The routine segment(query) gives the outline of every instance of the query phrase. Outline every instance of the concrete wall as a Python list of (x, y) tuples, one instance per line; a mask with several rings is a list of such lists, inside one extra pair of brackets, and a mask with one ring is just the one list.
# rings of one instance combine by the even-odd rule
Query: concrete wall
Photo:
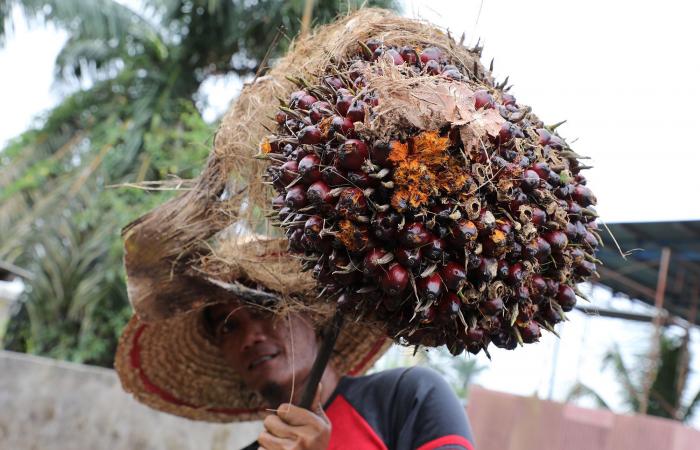
[(246, 423), (231, 425), (210, 424), (192, 421), (154, 411), (138, 403), (122, 390), (114, 371), (9, 352), (0, 352), (0, 449), (22, 450), (26, 449), (113, 450), (225, 450), (237, 450), (253, 441), (261, 429), (259, 423)]

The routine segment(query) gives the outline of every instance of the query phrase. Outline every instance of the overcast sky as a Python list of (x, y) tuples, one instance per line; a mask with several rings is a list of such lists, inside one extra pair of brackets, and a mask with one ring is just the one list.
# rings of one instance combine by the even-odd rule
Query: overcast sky
[[(700, 11), (696, 2), (675, 0), (659, 1), (612, 1), (512, 0), (486, 1), (405, 0), (404, 13), (431, 21), (458, 36), (465, 32), (467, 44), (482, 38), (485, 65), (495, 56), (495, 75), (500, 81), (508, 74), (519, 103), (528, 104), (547, 123), (569, 120), (560, 130), (577, 152), (592, 157), (595, 168), (585, 175), (599, 200), (599, 211), (606, 222), (700, 219), (700, 186), (695, 170), (700, 170), (700, 145), (695, 135), (700, 92), (696, 84), (700, 78), (700, 27), (696, 24)], [(53, 60), (66, 38), (64, 33), (50, 28), (28, 28), (20, 19), (17, 29), (0, 53), (0, 146), (27, 128), (38, 115), (62, 98), (53, 81)], [(609, 374), (600, 371), (600, 357), (613, 341), (641, 352), (650, 338), (651, 326), (576, 315), (562, 330), (563, 337), (556, 371), (555, 398), (562, 399), (573, 380), (582, 379), (615, 398), (615, 390)], [(507, 355), (497, 352), (492, 363), (478, 359), (491, 368), (480, 375), (477, 382), (492, 388), (524, 394), (548, 395), (555, 340), (547, 336), (540, 345), (520, 349)], [(200, 92), (205, 119), (214, 121), (237, 93), (241, 83), (234, 77), (208, 79)], [(696, 334), (694, 370), (700, 370), (700, 353)], [(695, 372), (691, 387), (698, 391), (700, 379)], [(601, 290), (595, 295), (602, 303), (610, 296)]]

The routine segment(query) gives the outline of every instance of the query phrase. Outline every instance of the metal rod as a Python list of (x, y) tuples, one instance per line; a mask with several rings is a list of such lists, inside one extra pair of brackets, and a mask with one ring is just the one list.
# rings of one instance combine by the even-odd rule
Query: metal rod
[(319, 383), (324, 373), (333, 351), (338, 336), (342, 327), (344, 316), (340, 310), (336, 310), (334, 316), (322, 331), (322, 341), (321, 346), (314, 362), (300, 401), (299, 406), (306, 409), (310, 409)]

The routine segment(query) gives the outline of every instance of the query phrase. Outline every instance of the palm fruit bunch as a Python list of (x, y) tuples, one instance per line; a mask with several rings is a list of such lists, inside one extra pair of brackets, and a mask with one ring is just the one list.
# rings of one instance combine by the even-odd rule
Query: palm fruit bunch
[(580, 171), (586, 167), (552, 127), (546, 127), (528, 108), (518, 103), (504, 82), (496, 86), (477, 66), (466, 67), (443, 48), (400, 46), (376, 38), (357, 43), (356, 50), (340, 61), (334, 61), (313, 80), (292, 79), (298, 89), (281, 101), (275, 117), (276, 127), (262, 142), (260, 157), (270, 161), (266, 176), (278, 194), (272, 201), (273, 215), (287, 236), (291, 251), (297, 253), (324, 289), (323, 296), (357, 317), (382, 321), (393, 338), (404, 345), (447, 346), (452, 353), (487, 351), (489, 343), (508, 349), (539, 340), (542, 328), (551, 331), (576, 304), (576, 284), (596, 275), (595, 252), (600, 240), (596, 230), (595, 198)]

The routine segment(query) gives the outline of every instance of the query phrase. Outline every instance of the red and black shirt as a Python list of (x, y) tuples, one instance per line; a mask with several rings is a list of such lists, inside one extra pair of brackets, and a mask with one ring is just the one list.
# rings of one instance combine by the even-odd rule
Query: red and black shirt
[[(334, 450), (348, 449), (359, 450), (474, 450), (470, 428), (464, 408), (441, 376), (435, 371), (422, 367), (413, 367), (390, 370), (362, 377), (343, 377), (325, 407), (326, 413), (332, 424), (332, 429), (329, 449)], [(242, 450), (256, 449), (258, 444), (254, 443)]]

